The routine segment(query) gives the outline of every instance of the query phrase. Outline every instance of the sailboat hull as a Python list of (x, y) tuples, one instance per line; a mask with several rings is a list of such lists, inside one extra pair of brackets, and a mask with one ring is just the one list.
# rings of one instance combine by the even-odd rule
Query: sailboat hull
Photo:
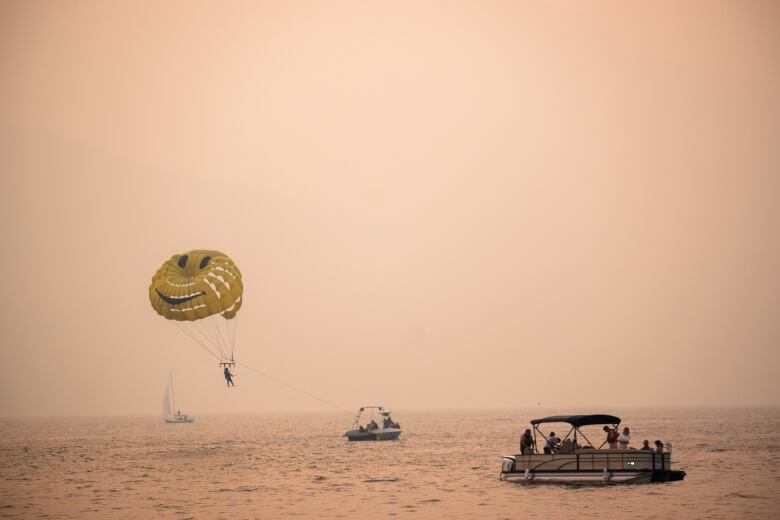
[(194, 418), (184, 418), (180, 419), (174, 418), (166, 418), (164, 423), (173, 424), (186, 423), (190, 423), (194, 422)]

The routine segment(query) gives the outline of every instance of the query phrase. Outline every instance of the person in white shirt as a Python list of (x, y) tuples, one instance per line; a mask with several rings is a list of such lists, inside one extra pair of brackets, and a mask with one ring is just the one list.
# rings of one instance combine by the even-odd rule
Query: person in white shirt
[(557, 449), (558, 445), (562, 440), (556, 436), (554, 432), (551, 432), (545, 442), (544, 449), (544, 454), (550, 454), (554, 453)]
[(622, 432), (617, 439), (620, 449), (628, 449), (628, 445), (630, 441), (630, 431), (628, 427), (625, 427)]

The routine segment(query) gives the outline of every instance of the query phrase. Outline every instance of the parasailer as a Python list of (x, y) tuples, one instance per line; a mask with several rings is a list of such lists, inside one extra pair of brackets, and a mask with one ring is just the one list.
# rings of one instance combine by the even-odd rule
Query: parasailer
[(232, 379), (233, 375), (230, 371), (229, 367), (225, 365), (224, 370), (224, 376), (226, 380), (227, 384), (228, 387), (232, 386), (236, 386), (235, 385)]
[(234, 354), (237, 313), (242, 305), (243, 289), (241, 273), (231, 258), (221, 252), (212, 250), (193, 250), (182, 254), (174, 255), (161, 266), (155, 274), (149, 289), (150, 302), (155, 311), (176, 325), (221, 363), (229, 387), (233, 382), (229, 366), (235, 365)]

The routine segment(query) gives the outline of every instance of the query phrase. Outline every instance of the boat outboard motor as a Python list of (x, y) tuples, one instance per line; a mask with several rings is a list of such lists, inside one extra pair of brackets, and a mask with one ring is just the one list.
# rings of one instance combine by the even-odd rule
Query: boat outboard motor
[(505, 456), (502, 462), (502, 473), (508, 473), (513, 472), (515, 468), (515, 460), (513, 457)]

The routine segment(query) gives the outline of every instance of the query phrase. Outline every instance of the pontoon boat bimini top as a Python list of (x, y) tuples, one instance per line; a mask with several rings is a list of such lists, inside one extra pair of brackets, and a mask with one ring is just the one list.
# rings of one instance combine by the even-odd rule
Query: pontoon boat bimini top
[(567, 423), (577, 428), (590, 425), (620, 425), (621, 419), (615, 416), (603, 414), (594, 414), (592, 415), (568, 415), (552, 416), (544, 418), (532, 420), (531, 424), (535, 426), (544, 423)]

